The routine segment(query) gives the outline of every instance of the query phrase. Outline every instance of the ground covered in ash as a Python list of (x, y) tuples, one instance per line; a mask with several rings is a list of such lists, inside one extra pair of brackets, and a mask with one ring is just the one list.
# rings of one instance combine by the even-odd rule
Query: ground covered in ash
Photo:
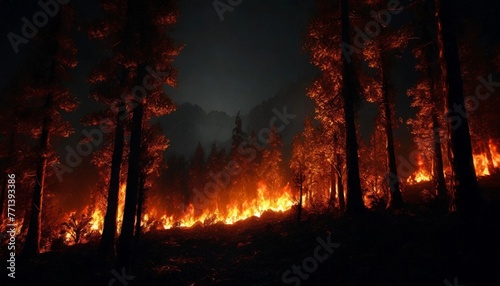
[[(97, 258), (97, 243), (91, 243), (62, 248), (58, 251), (43, 253), (37, 259), (27, 262), (19, 262), (14, 285), (184, 285), (377, 285), (386, 286), (416, 285), (421, 286), (430, 285), (499, 286), (500, 282), (500, 189), (490, 186), (499, 180), (482, 182), (484, 205), (476, 218), (464, 221), (455, 214), (441, 214), (433, 210), (431, 204), (410, 203), (401, 211), (369, 211), (361, 217), (339, 217), (334, 214), (308, 214), (298, 225), (291, 212), (284, 214), (266, 213), (260, 218), (253, 218), (230, 225), (197, 226), (187, 229), (180, 228), (146, 233), (143, 237), (137, 258), (135, 272), (120, 282), (121, 270), (113, 270), (112, 262)], [(13, 281), (3, 276), (0, 285), (11, 285)]]

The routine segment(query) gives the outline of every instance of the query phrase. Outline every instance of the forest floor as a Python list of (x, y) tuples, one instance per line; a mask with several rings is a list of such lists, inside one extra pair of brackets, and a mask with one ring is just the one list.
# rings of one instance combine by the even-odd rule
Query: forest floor
[[(369, 211), (361, 217), (336, 217), (332, 214), (306, 215), (299, 225), (291, 212), (283, 214), (266, 213), (260, 218), (253, 218), (230, 225), (196, 226), (192, 228), (180, 228), (146, 233), (142, 238), (134, 273), (120, 282), (121, 270), (113, 270), (113, 265), (97, 258), (97, 244), (91, 243), (67, 247), (57, 251), (43, 253), (37, 259), (19, 264), (15, 281), (7, 277), (3, 266), (0, 285), (116, 285), (345, 285), (363, 285), (400, 286), (404, 285), (487, 286), (500, 286), (500, 181), (498, 177), (482, 179), (481, 184), (484, 203), (476, 218), (462, 220), (455, 214), (444, 214), (434, 211), (429, 203), (409, 203), (401, 211)], [(294, 274), (292, 265), (301, 269)]]

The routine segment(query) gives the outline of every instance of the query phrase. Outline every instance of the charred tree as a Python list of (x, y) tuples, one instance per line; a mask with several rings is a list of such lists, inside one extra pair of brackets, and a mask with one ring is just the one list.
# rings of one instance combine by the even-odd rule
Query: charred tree
[(344, 194), (343, 173), (341, 170), (342, 168), (343, 162), (342, 158), (340, 154), (337, 154), (336, 167), (335, 167), (337, 175), (337, 179), (336, 180), (337, 184), (337, 188), (339, 204), (339, 208), (341, 213), (344, 213), (346, 207)]
[(330, 163), (330, 192), (329, 203), (333, 208), (335, 205), (335, 200), (337, 196), (337, 175), (333, 163)]
[[(117, 258), (119, 267), (125, 267), (129, 270), (131, 269), (130, 260), (132, 252), (134, 229), (137, 206), (137, 199), (139, 188), (140, 165), (143, 112), (144, 108), (142, 101), (137, 101), (137, 105), (133, 111), (131, 131), (130, 147), (130, 151), (128, 164), (127, 183), (122, 227), (118, 242), (118, 254)], [(137, 74), (138, 82), (142, 81), (142, 76), (146, 75), (142, 72)], [(143, 66), (138, 69), (143, 72), (145, 70)]]
[[(442, 129), (441, 118), (439, 117), (439, 113), (443, 108), (442, 101), (438, 96), (438, 90), (434, 78), (440, 76), (439, 71), (436, 67), (435, 62), (438, 58), (436, 55), (438, 50), (438, 46), (435, 39), (433, 42), (429, 25), (425, 25), (423, 33), (423, 40), (430, 43), (429, 47), (425, 47), (425, 56), (427, 65), (424, 69), (430, 82), (429, 86), (432, 105), (431, 109), (432, 125), (433, 154), (434, 156), (434, 168), (433, 172), (434, 176), (434, 182), (436, 190), (437, 198), (439, 204), (446, 208), (446, 203), (448, 199), (446, 182), (444, 174), (444, 164), (443, 159), (441, 133)], [(425, 4), (431, 11), (435, 10), (433, 0), (427, 0)], [(430, 22), (432, 27), (436, 27), (435, 19), (427, 16), (424, 21), (425, 23)]]
[(452, 168), (455, 176), (456, 186), (456, 201), (457, 211), (465, 215), (470, 215), (476, 212), (480, 198), (477, 182), (472, 153), (472, 147), (468, 122), (468, 119), (461, 114), (465, 114), (464, 89), (461, 71), (461, 67), (454, 27), (453, 0), (436, 0), (436, 18), (438, 23), (441, 64), (443, 75), (443, 80), (445, 84), (446, 105), (448, 109), (448, 120), (450, 135), (452, 158)]
[(144, 210), (145, 194), (146, 190), (145, 183), (145, 174), (141, 171), (139, 182), (138, 200), (137, 207), (136, 221), (135, 234), (135, 244), (137, 245), (141, 236), (142, 232), (142, 225), (141, 225), (143, 210)]
[(76, 54), (77, 50), (70, 36), (73, 18), (71, 6), (60, 7), (61, 10), (49, 26), (44, 29), (35, 40), (38, 45), (38, 53), (36, 57), (31, 59), (32, 63), (30, 74), (31, 80), (24, 88), (21, 100), (29, 102), (39, 103), (39, 109), (28, 106), (24, 107), (30, 111), (30, 117), (23, 125), (22, 130), (38, 141), (36, 157), (36, 166), (34, 188), (29, 209), (30, 214), (28, 230), (22, 254), (26, 257), (31, 257), (39, 254), (42, 229), (42, 220), (45, 185), (48, 176), (47, 165), (57, 160), (50, 143), (53, 137), (68, 137), (73, 131), (69, 123), (62, 119), (61, 113), (74, 111), (77, 106), (77, 102), (68, 89), (62, 87), (61, 81), (69, 77), (69, 70), (77, 66)]
[(333, 143), (334, 155), (333, 157), (334, 161), (332, 165), (335, 169), (336, 183), (337, 195), (338, 193), (339, 208), (341, 213), (344, 213), (345, 209), (344, 185), (343, 182), (344, 166), (344, 162), (342, 154), (340, 151), (340, 147), (341, 143), (339, 139), (339, 133), (334, 131), (333, 138)]
[(441, 127), (436, 111), (432, 115), (433, 139), (434, 166), (433, 175), (434, 173), (434, 182), (436, 190), (438, 202), (441, 204), (446, 205), (445, 203), (447, 200), (447, 190), (445, 178), (444, 173), (444, 165), (442, 151), (442, 145), (440, 133)]
[(412, 89), (408, 91), (408, 95), (412, 98), (412, 106), (418, 107), (416, 118), (409, 120), (409, 124), (412, 125), (412, 132), (415, 137), (414, 139), (423, 155), (432, 159), (432, 177), (435, 188), (436, 199), (439, 208), (445, 211), (448, 209), (447, 205), (448, 199), (447, 188), (444, 173), (444, 159), (442, 150), (444, 141), (443, 130), (445, 123), (443, 116), (444, 105), (442, 89), (442, 82), (437, 79), (442, 76), (439, 67), (439, 51), (436, 34), (436, 17), (428, 11), (435, 11), (434, 4), (435, 0), (425, 0), (418, 9), (418, 13), (421, 24), (422, 44), (412, 51), (417, 61), (416, 70), (420, 72), (422, 77)]
[[(388, 156), (388, 162), (389, 172), (396, 178), (398, 178), (394, 141), (392, 121), (392, 110), (390, 101), (389, 96), (389, 81), (387, 72), (388, 72), (387, 66), (383, 63), (382, 72), (382, 104), (385, 120), (386, 149)], [(390, 188), (391, 196), (390, 206), (393, 208), (399, 208), (403, 205), (403, 200), (402, 195), (400, 189), (399, 180), (392, 180), (390, 179), (388, 183)]]
[[(351, 214), (358, 214), (364, 212), (365, 208), (362, 197), (360, 181), (358, 154), (358, 147), (356, 126), (355, 119), (355, 104), (357, 96), (356, 91), (356, 82), (352, 62), (351, 64), (345, 56), (342, 59), (342, 94), (344, 101), (344, 114), (346, 138), (346, 157), (347, 179), (347, 196), (346, 213)], [(341, 0), (341, 34), (342, 42), (351, 47), (349, 10), (349, 0)]]
[(302, 165), (299, 169), (298, 173), (295, 174), (295, 176), (294, 180), (295, 184), (299, 189), (299, 200), (297, 208), (297, 222), (300, 223), (303, 205), (303, 199), (302, 201), (303, 191), (303, 186), (306, 178), (304, 173), (303, 171), (303, 167)]
[(127, 94), (131, 95), (132, 111), (130, 145), (124, 213), (121, 231), (118, 241), (117, 267), (125, 267), (131, 274), (131, 257), (133, 249), (133, 240), (136, 218), (139, 187), (139, 179), (141, 170), (142, 142), (146, 139), (144, 130), (150, 126), (153, 118), (163, 116), (175, 110), (175, 106), (169, 97), (164, 94), (163, 85), (177, 86), (177, 72), (172, 64), (173, 60), (182, 50), (182, 46), (176, 46), (168, 34), (176, 23), (179, 14), (175, 1), (153, 0), (144, 1), (128, 0), (126, 4), (126, 22), (124, 30), (127, 36), (125, 57), (133, 63), (132, 84)]
[[(99, 247), (99, 252), (105, 256), (114, 256), (115, 252), (114, 248), (117, 228), (117, 222), (116, 222), (118, 210), (119, 191), (121, 174), (121, 166), (123, 158), (124, 144), (125, 139), (123, 121), (121, 118), (123, 115), (123, 107), (119, 109), (122, 111), (117, 113), (116, 122), (115, 134), (111, 164), (110, 180), (107, 201), (106, 212), (104, 220), (103, 231)], [(120, 104), (123, 106), (123, 102)]]
[[(43, 121), (42, 128), (42, 132), (40, 138), (40, 149), (38, 155), (36, 170), (36, 180), (31, 202), (31, 211), (29, 227), (23, 250), (23, 256), (29, 257), (37, 255), (40, 249), (41, 229), (42, 221), (43, 199), (43, 194), (45, 183), (48, 147), (50, 138), (50, 125), (52, 120), (50, 116), (46, 116)], [(47, 114), (50, 114), (50, 110), (52, 107), (52, 95), (48, 95), (44, 109)]]

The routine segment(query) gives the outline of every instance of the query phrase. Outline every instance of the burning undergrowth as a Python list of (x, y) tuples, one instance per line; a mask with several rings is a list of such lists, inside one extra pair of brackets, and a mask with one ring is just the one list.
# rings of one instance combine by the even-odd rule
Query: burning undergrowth
[[(271, 192), (264, 182), (260, 182), (255, 197), (243, 200), (235, 200), (225, 205), (221, 204), (221, 199), (215, 198), (209, 201), (204, 209), (198, 208), (193, 202), (186, 205), (179, 204), (179, 208), (170, 211), (156, 200), (150, 199), (145, 203), (144, 212), (141, 221), (142, 230), (145, 232), (168, 229), (179, 227), (191, 227), (195, 225), (210, 225), (219, 223), (230, 224), (252, 217), (260, 217), (265, 211), (278, 212), (284, 212), (290, 210), (297, 200), (288, 184), (279, 192)], [(63, 220), (60, 230), (59, 235), (66, 245), (70, 245), (87, 242), (93, 238), (102, 234), (104, 222), (104, 208), (98, 206), (105, 204), (95, 203), (95, 208), (87, 207), (81, 212), (72, 211), (68, 213)], [(121, 218), (123, 214), (126, 184), (120, 187), (117, 226), (121, 225)], [(120, 233), (120, 227), (116, 230)]]

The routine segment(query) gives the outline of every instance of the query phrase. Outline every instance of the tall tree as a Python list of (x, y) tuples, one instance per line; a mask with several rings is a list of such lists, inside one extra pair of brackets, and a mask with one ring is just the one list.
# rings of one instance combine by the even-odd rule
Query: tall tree
[[(402, 52), (406, 48), (409, 36), (409, 32), (405, 28), (396, 29), (388, 27), (384, 27), (378, 36), (372, 39), (363, 50), (363, 53), (368, 66), (376, 70), (377, 78), (373, 83), (370, 76), (370, 80), (365, 80), (368, 91), (367, 100), (376, 103), (379, 107), (382, 116), (385, 133), (386, 150), (388, 165), (388, 171), (387, 182), (389, 186), (391, 195), (390, 206), (396, 208), (401, 207), (403, 200), (400, 188), (396, 162), (396, 154), (393, 129), (397, 127), (395, 119), (394, 94), (390, 76), (391, 64), (395, 57)], [(384, 8), (386, 1), (371, 1), (375, 3), (375, 8)]]
[(106, 120), (114, 130), (106, 139), (105, 145), (110, 144), (108, 156), (102, 156), (97, 151), (93, 157), (97, 166), (104, 165), (111, 161), (108, 171), (103, 174), (107, 182), (109, 177), (106, 210), (104, 220), (103, 233), (100, 240), (99, 251), (103, 256), (114, 257), (115, 253), (115, 241), (117, 230), (117, 221), (119, 190), (124, 172), (122, 168), (124, 164), (125, 136), (126, 129), (129, 129), (130, 116), (128, 112), (127, 99), (126, 93), (133, 88), (133, 75), (132, 68), (126, 64), (131, 34), (127, 34), (127, 1), (106, 0), (101, 4), (104, 14), (103, 18), (98, 23), (92, 24), (89, 30), (89, 37), (96, 40), (100, 45), (102, 49), (112, 55), (101, 61), (92, 71), (89, 78), (90, 88), (90, 98), (107, 106), (104, 111), (93, 115), (86, 119), (86, 125), (96, 125), (102, 120)]
[[(342, 94), (344, 102), (344, 114), (346, 137), (346, 157), (347, 179), (347, 199), (346, 212), (352, 214), (357, 214), (363, 212), (365, 208), (363, 202), (360, 181), (358, 155), (358, 147), (356, 126), (355, 119), (355, 105), (356, 101), (359, 96), (356, 92), (357, 82), (353, 64), (345, 55), (342, 58)], [(341, 0), (341, 35), (342, 43), (351, 46), (350, 25), (350, 21), (349, 0)]]
[(461, 213), (467, 215), (474, 213), (478, 206), (480, 198), (475, 171), (472, 153), (472, 147), (468, 122), (467, 118), (460, 115), (465, 113), (464, 90), (457, 42), (455, 34), (455, 20), (453, 12), (455, 2), (451, 0), (436, 0), (436, 15), (438, 31), (438, 39), (443, 80), (444, 81), (443, 88), (446, 100), (446, 106), (448, 110), (448, 122), (450, 133), (452, 160), (452, 167), (455, 181), (456, 199), (457, 210)]
[(64, 6), (45, 28), (39, 31), (36, 39), (37, 53), (32, 62), (31, 69), (30, 82), (25, 86), (21, 101), (28, 103), (26, 108), (37, 107), (31, 110), (32, 116), (22, 129), (38, 142), (37, 151), (35, 185), (32, 195), (29, 227), (22, 254), (28, 257), (38, 254), (40, 250), (40, 242), (42, 227), (42, 218), (44, 193), (47, 176), (47, 165), (57, 160), (51, 145), (51, 139), (58, 137), (68, 137), (73, 131), (68, 122), (63, 119), (61, 113), (74, 111), (78, 105), (68, 89), (62, 86), (62, 81), (69, 78), (69, 70), (77, 66), (76, 54), (77, 50), (70, 36), (72, 28), (73, 14), (70, 6)]
[(127, 182), (123, 221), (120, 235), (118, 241), (118, 267), (126, 267), (130, 272), (131, 268), (131, 258), (137, 210), (137, 199), (140, 183), (140, 165), (143, 137), (143, 124), (151, 124), (151, 118), (165, 115), (176, 109), (170, 98), (163, 93), (163, 85), (177, 86), (177, 73), (172, 64), (174, 58), (179, 54), (182, 47), (175, 45), (167, 33), (171, 31), (177, 20), (179, 14), (174, 1), (148, 0), (149, 1), (128, 0), (126, 10), (126, 20), (123, 43), (128, 47), (123, 64), (133, 69), (133, 88), (128, 92), (131, 96), (132, 115), (130, 143), (130, 152), (128, 162)]
[[(290, 166), (301, 188), (306, 200), (307, 206), (318, 207), (326, 207), (329, 200), (333, 201), (335, 199), (336, 177), (336, 172), (331, 173), (334, 165), (332, 150), (333, 146), (329, 136), (324, 136), (325, 132), (322, 125), (314, 126), (313, 122), (308, 118), (306, 118), (303, 131), (294, 137), (292, 156)], [(332, 191), (328, 195), (328, 189)], [(309, 146), (315, 146), (311, 149)]]
[(295, 185), (299, 188), (298, 203), (298, 213), (297, 217), (299, 223), (300, 222), (303, 205), (303, 201), (304, 183), (306, 179), (306, 166), (305, 168), (306, 160), (306, 151), (304, 139), (302, 134), (296, 134), (294, 137), (292, 147), (292, 157), (290, 161), (290, 168), (293, 173), (293, 177)]
[(224, 206), (229, 202), (243, 203), (248, 197), (249, 193), (247, 193), (250, 180), (249, 181), (248, 163), (241, 149), (246, 143), (247, 135), (242, 127), (242, 122), (240, 112), (238, 112), (235, 119), (231, 140), (231, 147), (229, 155), (229, 162), (234, 165), (229, 191), (222, 192), (221, 197)]
[(283, 168), (282, 151), (281, 149), (283, 144), (281, 137), (277, 131), (276, 127), (274, 125), (271, 129), (268, 142), (268, 147), (263, 151), (262, 158), (262, 164), (263, 178), (269, 190), (274, 194), (279, 194), (284, 186), (284, 182), (283, 175), (284, 173)]
[[(385, 129), (383, 116), (380, 114), (374, 119), (374, 131), (368, 144), (360, 144), (360, 152), (361, 156), (360, 161), (361, 176), (363, 189), (369, 190), (364, 194), (365, 200), (370, 202), (370, 206), (371, 208), (375, 207), (374, 203), (388, 202), (390, 197), (390, 185), (387, 184), (386, 177), (388, 168), (388, 160), (380, 160), (382, 154), (387, 153), (387, 146), (386, 142), (387, 138)], [(379, 203), (378, 207), (383, 207)]]
[(128, 149), (125, 143), (125, 134), (128, 128), (129, 118), (128, 114), (126, 113), (125, 100), (119, 97), (129, 88), (130, 81), (128, 71), (119, 65), (116, 58), (112, 58), (104, 61), (92, 71), (89, 81), (91, 85), (90, 96), (98, 102), (102, 103), (106, 106), (105, 110), (90, 115), (82, 121), (84, 124), (90, 126), (104, 125), (110, 133), (101, 138), (101, 142), (105, 147), (93, 153), (93, 163), (99, 167), (104, 168), (102, 176), (104, 179), (108, 190), (107, 195), (106, 214), (105, 212), (103, 231), (99, 247), (99, 251), (102, 255), (113, 257), (115, 253), (115, 240), (117, 229), (117, 222), (119, 189), (123, 178), (124, 156), (124, 150)]
[[(319, 0), (318, 5), (319, 14), (312, 18), (309, 24), (305, 48), (311, 54), (311, 62), (323, 72), (310, 89), (308, 95), (316, 101), (316, 117), (322, 124), (327, 136), (332, 136), (342, 129), (343, 135), (335, 138), (345, 140), (343, 147), (346, 160), (348, 213), (362, 213), (364, 209), (361, 190), (359, 171), (357, 135), (355, 120), (355, 113), (359, 95), (357, 91), (357, 81), (351, 56), (352, 50), (348, 50), (351, 45), (349, 11), (349, 1), (343, 0), (339, 2), (340, 6), (330, 2)], [(337, 141), (332, 139), (332, 144)], [(338, 150), (335, 145), (333, 150)]]
[[(408, 121), (412, 128), (415, 142), (424, 156), (429, 155), (432, 157), (433, 164), (433, 178), (438, 202), (446, 209), (447, 189), (444, 173), (443, 146), (445, 133), (443, 129), (446, 123), (443, 117), (444, 103), (442, 92), (442, 82), (438, 80), (441, 76), (439, 64), (438, 45), (436, 35), (436, 18), (427, 11), (435, 11), (434, 4), (435, 0), (425, 0), (417, 9), (417, 14), (421, 24), (418, 30), (421, 35), (421, 42), (413, 51), (413, 55), (417, 61), (416, 65), (416, 69), (422, 76), (414, 87), (410, 89), (407, 93), (412, 99), (412, 106), (417, 108), (417, 114), (415, 118)], [(431, 150), (433, 154), (425, 154)], [(429, 122), (429, 115), (432, 117)]]
[(242, 128), (242, 122), (239, 110), (236, 115), (235, 122), (235, 126), (232, 131), (231, 151), (230, 155), (235, 159), (238, 155), (238, 148), (243, 141), (244, 141), (246, 137), (245, 133)]
[[(477, 176), (482, 176), (487, 174), (491, 174), (497, 171), (492, 153), (492, 141), (500, 139), (500, 125), (497, 111), (500, 107), (500, 99), (497, 95), (499, 91), (488, 88), (485, 94), (476, 93), (478, 82), (491, 76), (495, 79), (495, 64), (491, 59), (495, 57), (495, 51), (488, 47), (487, 43), (481, 40), (481, 31), (478, 23), (471, 23), (463, 34), (459, 43), (459, 51), (462, 71), (462, 75), (464, 80), (464, 95), (471, 95), (465, 97), (465, 104), (471, 137), (473, 153), (479, 156), (474, 156), (476, 173)], [(470, 42), (475, 42), (479, 44), (479, 47), (469, 45)], [(481, 159), (484, 154), (485, 160)]]
[(201, 192), (204, 192), (204, 187), (207, 181), (207, 165), (205, 161), (205, 152), (203, 147), (199, 141), (189, 162), (188, 173), (188, 187), (191, 191), (195, 189)]

